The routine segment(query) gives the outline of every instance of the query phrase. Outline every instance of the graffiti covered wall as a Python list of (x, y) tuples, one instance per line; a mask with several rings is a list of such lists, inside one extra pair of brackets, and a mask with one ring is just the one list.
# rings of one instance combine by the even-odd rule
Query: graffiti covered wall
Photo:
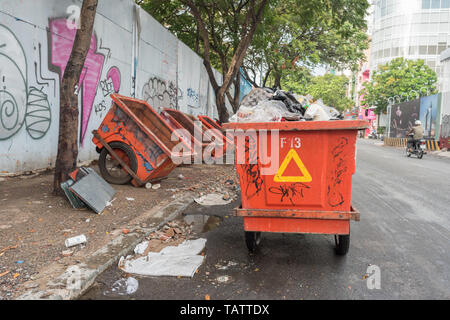
[[(96, 159), (98, 155), (92, 142), (92, 130), (97, 129), (111, 106), (110, 94), (115, 92), (145, 100), (156, 109), (167, 107), (181, 110), (195, 115), (202, 114), (217, 117), (214, 94), (201, 58), (130, 0), (99, 0), (98, 8), (90, 47), (77, 90), (79, 101), (79, 163)], [(76, 30), (73, 26), (82, 0), (0, 0), (0, 175), (53, 167), (57, 152), (60, 83), (71, 52)], [(221, 74), (216, 72), (217, 81), (221, 83)]]

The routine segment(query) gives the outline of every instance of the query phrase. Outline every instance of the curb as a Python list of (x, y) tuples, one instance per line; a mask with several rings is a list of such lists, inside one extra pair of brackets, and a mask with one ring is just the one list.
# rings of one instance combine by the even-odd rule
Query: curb
[(119, 260), (123, 256), (130, 252), (147, 236), (160, 228), (170, 221), (178, 217), (188, 206), (194, 202), (192, 194), (184, 194), (179, 198), (161, 206), (155, 207), (138, 217), (147, 215), (153, 218), (154, 214), (159, 214), (164, 218), (156, 227), (150, 228), (136, 228), (126, 235), (120, 233), (106, 245), (75, 265), (68, 266), (66, 271), (61, 274), (57, 277), (47, 282), (45, 290), (33, 289), (27, 291), (15, 299), (20, 300), (74, 300), (78, 298), (86, 292), (94, 282), (99, 275)]

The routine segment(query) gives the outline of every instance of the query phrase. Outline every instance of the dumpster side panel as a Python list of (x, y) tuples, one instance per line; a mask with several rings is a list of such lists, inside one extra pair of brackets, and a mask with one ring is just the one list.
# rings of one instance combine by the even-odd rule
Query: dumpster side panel
[(345, 235), (350, 233), (350, 220), (329, 220), (307, 219), (276, 218), (272, 217), (260, 217), (254, 218), (244, 217), (244, 230), (247, 231), (273, 232), (292, 233), (323, 234), (331, 234), (335, 235), (338, 234)]
[[(271, 175), (261, 175), (261, 163), (266, 163), (267, 159), (259, 159), (261, 152), (249, 154), (249, 150), (254, 150), (259, 145), (259, 141), (248, 140), (245, 146), (236, 144), (237, 149), (246, 148), (246, 159), (249, 163), (237, 165), (237, 171), (240, 177), (242, 197), (242, 208), (248, 208), (263, 209), (267, 208), (276, 209), (286, 209), (290, 207), (301, 208), (308, 210), (350, 211), (351, 202), (351, 191), (352, 177), (355, 167), (355, 156), (356, 130), (324, 130), (320, 131), (279, 131), (279, 147), (278, 170)], [(267, 150), (271, 150), (271, 139), (267, 138)], [(249, 159), (253, 159), (257, 156), (258, 164), (251, 164)], [(273, 156), (269, 154), (268, 158), (275, 161)]]

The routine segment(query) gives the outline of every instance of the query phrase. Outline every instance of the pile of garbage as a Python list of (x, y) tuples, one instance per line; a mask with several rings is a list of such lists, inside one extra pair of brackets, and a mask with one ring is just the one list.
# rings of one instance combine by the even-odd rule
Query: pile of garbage
[(192, 226), (180, 221), (173, 221), (168, 223), (160, 230), (158, 230), (149, 235), (146, 240), (136, 246), (134, 250), (135, 256), (121, 257), (118, 266), (124, 273), (142, 276), (164, 276), (193, 277), (205, 258), (203, 252), (207, 240), (203, 238), (192, 240), (190, 235), (192, 230)]
[(321, 99), (316, 100), (310, 95), (303, 96), (280, 90), (273, 90), (269, 88), (254, 88), (248, 95), (244, 97), (236, 114), (229, 118), (229, 122), (270, 122), (293, 121), (317, 121), (340, 120), (344, 118), (343, 114), (334, 108), (325, 105)]

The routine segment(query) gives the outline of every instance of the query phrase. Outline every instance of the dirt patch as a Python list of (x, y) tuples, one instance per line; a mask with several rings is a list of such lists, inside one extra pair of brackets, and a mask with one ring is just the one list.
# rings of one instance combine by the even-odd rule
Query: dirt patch
[[(35, 279), (42, 268), (56, 262), (65, 267), (77, 262), (81, 256), (89, 255), (108, 243), (119, 230), (125, 232), (138, 226), (131, 226), (129, 221), (139, 221), (139, 217), (157, 205), (175, 199), (181, 194), (188, 192), (198, 196), (212, 192), (232, 193), (238, 184), (238, 179), (233, 165), (194, 165), (178, 167), (166, 180), (161, 181), (161, 188), (157, 190), (134, 187), (130, 185), (112, 185), (117, 192), (111, 206), (106, 208), (102, 214), (98, 215), (87, 209), (74, 209), (65, 198), (51, 195), (53, 175), (48, 172), (40, 175), (5, 178), (0, 183), (0, 299), (12, 299), (20, 294), (17, 289), (19, 285)], [(63, 244), (66, 238), (84, 234), (88, 240), (85, 246), (76, 247), (71, 255)], [(147, 217), (140, 227), (148, 228), (160, 221), (162, 216)], [(97, 172), (99, 168), (93, 167)]]

